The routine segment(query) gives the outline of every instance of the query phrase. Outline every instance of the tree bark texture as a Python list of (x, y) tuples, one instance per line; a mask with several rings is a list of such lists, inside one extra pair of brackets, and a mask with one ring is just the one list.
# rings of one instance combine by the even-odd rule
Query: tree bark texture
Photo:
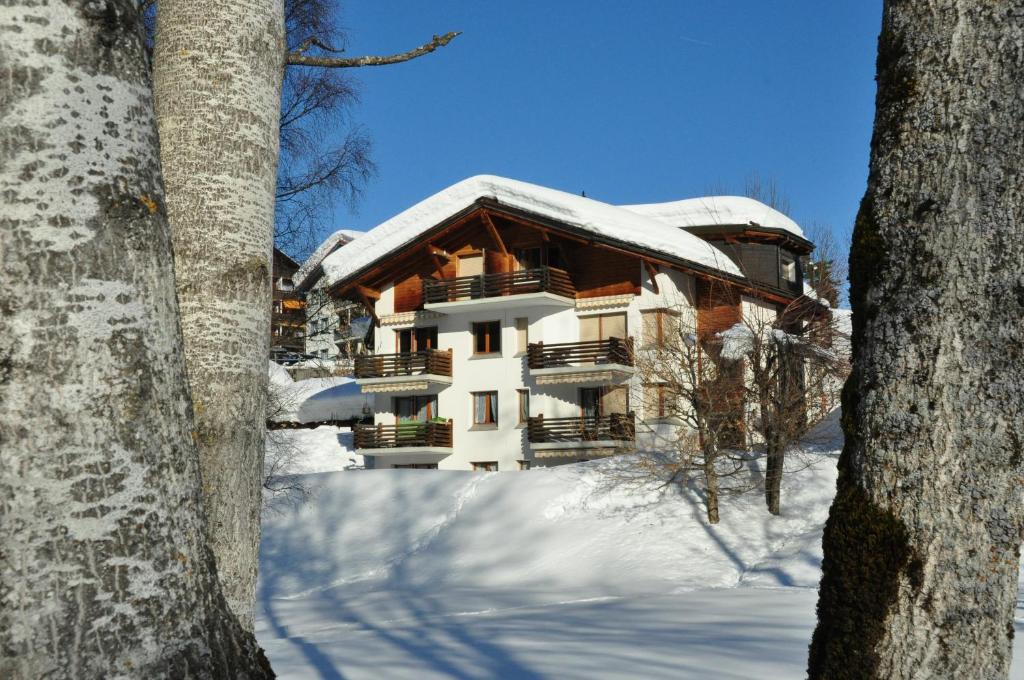
[(988, 0), (886, 1), (878, 52), (878, 88), (868, 187), (857, 220), (851, 257), (854, 366), (843, 395), (844, 450), (841, 455), (837, 494), (826, 527), (817, 626), (810, 649), (810, 678), (1005, 678), (1009, 670), (1022, 524), (1022, 447), (1024, 423), (1024, 204), (1020, 171), (1024, 164), (1024, 6), (1019, 2)]
[(170, 239), (159, 169), (157, 135), (139, 17), (133, 0), (94, 2), (9, 2), (0, 5), (0, 197), (0, 535), (0, 677), (30, 680), (41, 678), (256, 678), (273, 676), (253, 637), (240, 626), (220, 591), (212, 553), (206, 544), (199, 475), (176, 304)]
[(225, 3), (202, 0), (159, 0), (154, 75), (161, 153), (173, 240), (187, 371), (192, 388), (209, 536), (227, 599), (245, 627), (252, 627), (258, 548), (271, 299), (270, 278), (280, 99), (284, 60), (283, 6), (281, 0), (234, 0)]

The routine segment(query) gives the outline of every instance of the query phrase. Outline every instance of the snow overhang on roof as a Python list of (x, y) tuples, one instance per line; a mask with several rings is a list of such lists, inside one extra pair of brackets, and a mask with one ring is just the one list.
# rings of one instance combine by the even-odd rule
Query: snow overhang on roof
[(698, 237), (636, 212), (573, 194), (497, 176), (479, 175), (459, 182), (427, 198), (379, 225), (359, 238), (358, 247), (340, 249), (324, 258), (322, 265), (328, 286), (345, 281), (382, 259), (413, 242), (422, 234), (472, 206), (483, 199), (592, 233), (620, 244), (660, 254), (670, 259), (686, 261), (702, 268), (713, 269), (742, 279), (740, 269), (722, 252)]
[(628, 205), (618, 206), (624, 209), (655, 219), (667, 225), (678, 228), (713, 226), (754, 226), (785, 231), (806, 240), (803, 231), (797, 223), (784, 214), (754, 199), (737, 196), (708, 196), (661, 203)]
[(303, 263), (292, 278), (300, 289), (305, 289), (306, 279), (315, 273), (324, 258), (343, 246), (364, 235), (364, 232), (347, 229), (340, 229), (329, 235)]

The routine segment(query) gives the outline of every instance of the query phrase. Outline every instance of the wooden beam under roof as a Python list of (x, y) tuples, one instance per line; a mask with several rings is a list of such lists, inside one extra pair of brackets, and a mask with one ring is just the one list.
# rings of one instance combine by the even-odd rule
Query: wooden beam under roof
[(501, 255), (508, 256), (509, 252), (506, 246), (494, 224), (486, 210), (481, 210), (481, 217), (491, 237), (495, 242), (501, 252)]
[(650, 261), (651, 260), (644, 259), (643, 264), (649, 276), (653, 290), (655, 294), (660, 294), (659, 285), (658, 285), (656, 276), (658, 272), (657, 266)]
[(366, 286), (357, 283), (356, 288), (360, 295), (369, 299), (378, 300), (382, 297), (380, 292)]
[(366, 288), (363, 286), (357, 286), (358, 294), (364, 306), (373, 320), (375, 326), (380, 327), (380, 321), (375, 310), (375, 304), (362, 291)]

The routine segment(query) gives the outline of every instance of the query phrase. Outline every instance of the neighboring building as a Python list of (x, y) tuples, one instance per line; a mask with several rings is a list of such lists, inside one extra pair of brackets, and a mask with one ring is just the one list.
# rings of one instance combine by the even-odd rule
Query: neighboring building
[(324, 258), (361, 236), (362, 232), (350, 230), (338, 230), (325, 240), (303, 264), (296, 273), (296, 281), (304, 282), (303, 288), (306, 292), (306, 329), (304, 350), (309, 357), (326, 360), (349, 359), (365, 351), (363, 333), (358, 333), (360, 326), (358, 320), (368, 315), (362, 304), (332, 297), (326, 294), (320, 264)]
[(296, 356), (304, 352), (305, 318), (304, 304), (301, 297), (295, 289), (293, 277), (300, 267), (297, 262), (275, 247), (273, 254), (272, 283), (271, 345), (271, 358), (276, 361), (293, 361), (302, 357)]
[(375, 394), (374, 425), (356, 428), (355, 445), (370, 467), (438, 467), (448, 469), (507, 470), (563, 463), (632, 449), (638, 417), (657, 418), (657, 414), (635, 413), (631, 405), (643, 388), (634, 375), (632, 347), (653, 340), (670, 313), (690, 309), (701, 333), (726, 330), (746, 314), (773, 313), (800, 297), (804, 282), (798, 258), (814, 248), (791, 219), (757, 201), (736, 197), (718, 197), (623, 208), (543, 187), (482, 175), (453, 185), (378, 226), (352, 245), (327, 256), (300, 282), (303, 289), (318, 284), (334, 298), (364, 303), (375, 324), (372, 354), (356, 358), (355, 373), (364, 393)]

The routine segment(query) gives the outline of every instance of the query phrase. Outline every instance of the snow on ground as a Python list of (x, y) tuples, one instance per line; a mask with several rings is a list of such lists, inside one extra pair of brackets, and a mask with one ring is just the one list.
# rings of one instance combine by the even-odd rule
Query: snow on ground
[[(426, 470), (359, 470), (307, 475), (302, 479), (316, 491), (313, 499), (296, 510), (265, 516), (257, 610), (257, 634), (280, 678), (525, 678), (803, 678), (820, 574), (820, 534), (835, 487), (837, 442), (810, 453), (812, 466), (786, 475), (781, 518), (768, 516), (759, 495), (731, 497), (723, 501), (721, 525), (708, 526), (696, 491), (637, 485), (616, 459), (524, 472), (473, 473)], [(329, 427), (308, 432), (310, 450), (324, 449)]]
[(275, 469), (274, 463), (279, 459), (284, 459), (278, 469), (280, 474), (303, 475), (360, 468), (364, 465), (363, 457), (353, 451), (353, 434), (350, 428), (323, 425), (315, 428), (273, 430), (268, 433), (266, 452), (266, 462), (268, 469)]

